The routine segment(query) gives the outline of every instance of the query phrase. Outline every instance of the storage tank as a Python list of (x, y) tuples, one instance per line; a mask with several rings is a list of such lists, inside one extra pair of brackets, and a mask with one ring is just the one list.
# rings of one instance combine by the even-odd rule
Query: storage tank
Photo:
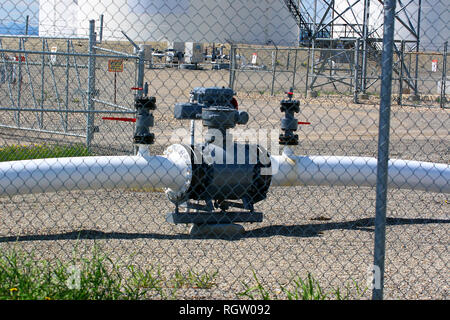
[[(259, 0), (230, 0), (224, 1), (202, 0), (40, 0), (39, 13), (39, 34), (56, 36), (88, 36), (88, 21), (92, 19), (99, 20), (100, 15), (104, 14), (104, 24), (103, 37), (107, 40), (123, 40), (122, 29), (135, 41), (169, 41), (209, 43), (215, 42), (224, 43), (230, 40), (234, 42), (264, 44), (271, 40), (278, 45), (291, 45), (297, 43), (298, 27), (283, 1)], [(344, 35), (349, 28), (342, 24), (351, 24), (362, 25), (364, 20), (364, 1), (369, 2), (369, 36), (375, 38), (382, 38), (383, 28), (383, 5), (377, 0), (367, 0), (351, 1), (352, 9), (349, 9), (349, 0), (334, 0), (334, 6), (337, 13), (329, 14), (325, 22), (335, 18), (332, 37), (337, 38)], [(449, 28), (450, 14), (447, 0), (422, 0), (420, 25), (421, 50), (431, 50), (442, 49), (442, 44), (450, 38)], [(301, 10), (308, 22), (312, 22), (315, 7), (317, 12), (316, 19), (318, 23), (329, 2), (322, 0), (299, 0)], [(417, 28), (419, 1), (405, 1), (403, 10), (397, 3), (397, 14), (409, 25), (404, 12), (408, 13), (412, 27)], [(416, 40), (405, 27), (396, 21), (396, 40)]]
[(270, 39), (277, 45), (295, 44), (297, 40), (297, 27), (283, 1), (259, 0), (232, 0), (226, 1), (200, 0), (117, 0), (112, 1), (96, 0), (78, 0), (79, 13), (78, 11), (78, 35), (87, 36), (88, 19), (98, 19), (100, 15), (104, 14), (104, 26), (103, 35), (104, 39), (123, 39), (122, 30), (135, 41), (175, 41), (205, 43), (217, 42), (224, 43), (229, 40), (240, 43), (249, 43), (266, 44)]
[(79, 22), (78, 18), (79, 10), (78, 0), (41, 0), (39, 3), (39, 36), (76, 36), (79, 31)]

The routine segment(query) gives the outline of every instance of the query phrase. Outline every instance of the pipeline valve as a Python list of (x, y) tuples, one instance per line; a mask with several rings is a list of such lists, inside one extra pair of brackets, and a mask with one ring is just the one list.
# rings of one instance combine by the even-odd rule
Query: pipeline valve
[[(166, 191), (169, 198), (176, 206), (175, 211), (167, 216), (167, 221), (174, 223), (193, 223), (198, 225), (205, 224), (240, 222), (262, 222), (262, 213), (254, 211), (254, 204), (265, 199), (271, 182), (271, 166), (270, 155), (261, 145), (235, 142), (229, 130), (237, 125), (246, 124), (249, 119), (248, 112), (238, 110), (238, 105), (231, 88), (211, 87), (207, 88), (197, 87), (191, 93), (191, 98), (189, 102), (175, 104), (174, 115), (176, 119), (202, 120), (203, 126), (207, 128), (204, 143), (179, 146), (179, 158), (190, 158), (190, 177), (189, 186), (181, 192)], [(184, 207), (188, 211), (180, 212), (178, 207)], [(182, 147), (186, 151), (180, 151)]]
[(294, 117), (294, 113), (298, 113), (300, 110), (300, 101), (292, 99), (294, 93), (290, 91), (291, 92), (287, 92), (287, 99), (283, 99), (280, 103), (281, 104), (280, 111), (285, 113), (285, 116), (281, 120), (281, 129), (283, 133), (279, 135), (279, 143), (282, 145), (298, 145), (298, 135), (294, 133), (298, 128), (298, 120)]
[(135, 98), (136, 120), (136, 125), (135, 132), (133, 140), (135, 144), (154, 144), (154, 134), (149, 131), (149, 127), (153, 127), (154, 123), (154, 119), (153, 115), (151, 111), (156, 109), (156, 97), (147, 97), (147, 90), (144, 90), (144, 95), (137, 95)]

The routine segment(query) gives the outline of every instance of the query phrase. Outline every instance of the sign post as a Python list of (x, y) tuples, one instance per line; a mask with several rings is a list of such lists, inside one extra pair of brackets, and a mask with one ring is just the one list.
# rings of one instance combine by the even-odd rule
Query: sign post
[(123, 72), (123, 60), (121, 59), (112, 59), (108, 60), (108, 72), (113, 72), (114, 74), (114, 104), (117, 104), (116, 98), (117, 96), (117, 73), (119, 72)]

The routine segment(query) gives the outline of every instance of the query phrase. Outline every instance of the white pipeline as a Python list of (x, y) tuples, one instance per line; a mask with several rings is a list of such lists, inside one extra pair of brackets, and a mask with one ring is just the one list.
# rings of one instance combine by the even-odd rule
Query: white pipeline
[[(173, 144), (166, 152), (166, 156), (152, 156), (141, 149), (137, 156), (109, 156), (62, 158), (14, 161), (0, 163), (0, 196), (10, 196), (21, 194), (111, 188), (166, 188), (173, 194), (182, 193), (188, 188), (191, 181), (191, 169), (189, 155), (182, 149)], [(375, 186), (377, 162), (376, 158), (340, 156), (295, 156), (288, 150), (280, 156), (272, 156), (272, 186)], [(393, 159), (389, 161), (388, 183), (390, 187), (446, 193), (450, 193), (450, 166), (445, 164)]]
[[(368, 186), (372, 187), (376, 185), (377, 159), (368, 157), (332, 156), (297, 156), (285, 153), (280, 156), (271, 156), (272, 162), (273, 173), (271, 186)], [(389, 160), (388, 177), (388, 183), (389, 187), (447, 193), (450, 193), (450, 166), (445, 164), (405, 160), (395, 159)]]
[(43, 159), (6, 162), (0, 163), (0, 196), (61, 191), (112, 188), (169, 188), (176, 190), (183, 188), (191, 180), (188, 178), (190, 169), (183, 159), (173, 154), (166, 156), (151, 156), (145, 151), (140, 150), (139, 154), (135, 156), (103, 156)]

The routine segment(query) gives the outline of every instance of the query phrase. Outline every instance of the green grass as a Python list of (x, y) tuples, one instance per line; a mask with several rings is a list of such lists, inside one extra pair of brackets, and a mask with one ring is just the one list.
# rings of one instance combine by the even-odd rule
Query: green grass
[[(48, 260), (36, 259), (34, 255), (11, 249), (7, 251), (0, 250), (0, 300), (109, 300), (174, 299), (183, 298), (183, 289), (204, 290), (205, 294), (210, 290), (217, 286), (218, 271), (212, 272), (198, 272), (192, 269), (182, 271), (178, 269), (170, 273), (164, 270), (159, 266), (148, 266), (145, 270), (131, 263), (121, 265), (115, 262), (99, 249), (95, 247), (92, 252), (81, 256), (75, 254), (69, 261), (63, 262), (57, 259)], [(298, 276), (292, 277), (286, 285), (280, 285), (276, 290), (265, 288), (253, 271), (254, 284), (243, 284), (244, 290), (236, 294), (237, 298), (268, 300), (282, 299), (287, 300), (323, 300), (328, 299), (345, 300), (362, 298), (367, 290), (361, 290), (356, 283), (343, 289), (338, 288), (330, 291), (325, 291), (314, 277), (309, 273), (305, 280)]]
[(69, 262), (38, 260), (33, 256), (14, 250), (0, 251), (0, 300), (102, 300), (173, 299), (177, 298), (179, 289), (185, 288), (202, 289), (211, 289), (216, 285), (215, 280), (217, 273), (197, 272), (193, 270), (182, 272), (178, 270), (170, 277), (164, 277), (161, 268), (151, 266), (143, 270), (132, 264), (119, 265), (111, 260), (107, 255), (100, 253), (100, 250), (94, 250), (92, 256), (88, 258), (82, 257), (75, 257)]
[(9, 145), (0, 147), (0, 162), (9, 161), (35, 159), (49, 158), (64, 157), (87, 156), (91, 155), (85, 146), (79, 144), (69, 145), (33, 145), (27, 145), (29, 146), (21, 145)]
[(291, 278), (287, 285), (282, 285), (276, 290), (268, 289), (264, 287), (253, 271), (253, 276), (255, 284), (251, 285), (243, 283), (245, 290), (238, 293), (238, 296), (248, 298), (254, 300), (273, 300), (277, 299), (294, 300), (341, 300), (358, 299), (363, 297), (367, 290), (367, 288), (361, 289), (357, 283), (353, 281), (353, 288), (348, 285), (343, 289), (337, 288), (327, 292), (321, 287), (319, 283), (312, 274), (308, 273), (306, 279), (304, 279), (299, 276), (295, 276)]

